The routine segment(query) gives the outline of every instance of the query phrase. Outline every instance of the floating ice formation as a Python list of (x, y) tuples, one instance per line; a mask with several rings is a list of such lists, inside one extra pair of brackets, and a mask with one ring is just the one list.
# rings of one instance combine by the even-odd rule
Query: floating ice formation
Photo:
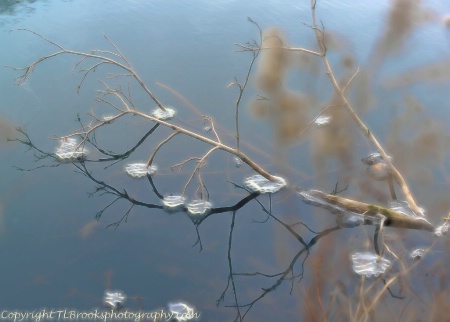
[(173, 108), (165, 107), (165, 111), (158, 107), (152, 112), (152, 116), (158, 119), (166, 121), (167, 120), (169, 120), (173, 118), (176, 112)]
[(124, 293), (120, 291), (105, 291), (103, 301), (105, 305), (113, 309), (113, 310), (117, 310), (121, 308), (126, 299), (126, 297)]
[(286, 182), (283, 178), (274, 176), (275, 181), (273, 182), (258, 174), (259, 175), (254, 175), (245, 179), (244, 184), (247, 189), (253, 192), (266, 193), (276, 193), (281, 189), (286, 186)]
[(188, 305), (184, 303), (180, 302), (176, 303), (169, 303), (168, 306), (169, 310), (175, 315), (176, 321), (188, 321), (194, 319), (194, 309)]
[(425, 212), (423, 208), (419, 208), (420, 212), (421, 213), (417, 214), (412, 210), (408, 202), (406, 201), (395, 200), (390, 203), (390, 209), (403, 214), (410, 217), (418, 217), (419, 214), (423, 218), (425, 216)]
[(439, 226), (435, 229), (434, 235), (437, 237), (441, 237), (443, 235), (447, 234), (449, 227), (449, 226), (448, 222), (445, 222), (445, 223)]
[(238, 157), (234, 157), (234, 159), (235, 167), (237, 168), (241, 167), (242, 163), (242, 160)]
[(193, 216), (202, 216), (206, 214), (211, 210), (212, 206), (210, 202), (202, 200), (197, 199), (188, 204), (187, 207), (189, 214)]
[(416, 260), (420, 259), (424, 256), (425, 252), (425, 250), (421, 248), (416, 248), (418, 249), (413, 250), (410, 255), (412, 259), (418, 259)]
[(112, 115), (106, 115), (104, 116), (99, 120), (107, 124), (109, 124), (113, 121), (111, 120), (116, 116)]
[(162, 201), (164, 205), (165, 210), (172, 213), (175, 212), (182, 210), (185, 206), (185, 197), (178, 195), (168, 195), (170, 196), (165, 196)]
[(153, 165), (152, 165), (148, 167), (146, 163), (132, 163), (127, 165), (126, 164), (125, 170), (127, 174), (134, 178), (143, 178), (147, 176), (148, 175), (154, 175), (157, 171), (157, 167)]
[(82, 146), (75, 150), (79, 144), (76, 138), (67, 138), (60, 140), (60, 146), (56, 150), (55, 154), (60, 162), (71, 162), (84, 160), (86, 157), (88, 152), (87, 149)]
[(379, 153), (371, 153), (370, 155), (360, 160), (368, 166), (366, 170), (366, 171), (369, 176), (375, 180), (379, 181), (384, 180), (388, 177), (389, 171), (388, 165), (386, 163), (382, 157)]
[(354, 272), (360, 275), (364, 275), (369, 278), (373, 276), (377, 277), (381, 274), (385, 273), (386, 270), (391, 266), (391, 262), (389, 260), (370, 252), (365, 252), (361, 253), (354, 253), (351, 257), (352, 261), (352, 265)]
[(322, 127), (327, 126), (330, 122), (331, 120), (331, 116), (325, 115), (321, 115), (315, 119), (314, 124), (318, 127)]
[(364, 224), (365, 223), (365, 219), (363, 215), (361, 215), (354, 213), (350, 213), (346, 212), (348, 213), (338, 213), (336, 218), (336, 222), (340, 228), (353, 228)]
[(203, 131), (207, 133), (210, 132), (211, 132), (212, 128), (211, 126), (207, 125), (203, 127)]
[[(366, 157), (360, 160), (367, 165), (372, 165), (378, 163), (385, 163), (380, 153), (376, 152), (370, 154)], [(387, 157), (389, 158), (390, 161), (391, 159), (391, 157)]]

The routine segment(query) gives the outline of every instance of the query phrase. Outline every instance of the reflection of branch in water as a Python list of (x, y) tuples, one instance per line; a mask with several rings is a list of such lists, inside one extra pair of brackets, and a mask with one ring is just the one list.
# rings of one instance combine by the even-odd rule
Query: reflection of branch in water
[(128, 200), (132, 205), (123, 218), (118, 222), (111, 224), (117, 228), (122, 221), (126, 218), (131, 210), (135, 205), (142, 206), (148, 208), (153, 208), (162, 209), (163, 207), (159, 205), (150, 204), (145, 202), (139, 201), (131, 197), (124, 188), (122, 193), (118, 189), (103, 181), (96, 179), (89, 170), (88, 170), (84, 161), (83, 161), (78, 164), (74, 163), (73, 164), (79, 171), (80, 173), (84, 175), (97, 184), (96, 191), (95, 191), (89, 195), (91, 196), (99, 192), (103, 195), (104, 194), (111, 194), (117, 196), (115, 200), (109, 204), (96, 214), (96, 219), (99, 220), (104, 211), (108, 208), (118, 200), (122, 198)]
[[(275, 290), (285, 280), (289, 279), (293, 282), (297, 277), (302, 281), (304, 270), (304, 264), (309, 255), (309, 250), (323, 237), (333, 232), (342, 229), (336, 225), (336, 227), (330, 228), (323, 231), (311, 239), (309, 243), (296, 254), (291, 261), (288, 267), (283, 271), (278, 273), (272, 274), (265, 274), (260, 272), (248, 273), (234, 273), (231, 275), (238, 276), (254, 276), (259, 275), (269, 277), (279, 277), (270, 287), (262, 289), (263, 291), (257, 298), (246, 304), (237, 305), (236, 307), (239, 311), (239, 308), (247, 308), (245, 312), (242, 316), (243, 319), (255, 304), (269, 293)], [(305, 258), (303, 260), (301, 266), (302, 267), (301, 271), (298, 275), (294, 275), (294, 266), (301, 255), (306, 252)], [(287, 277), (288, 274), (292, 274), (292, 276), (288, 278)], [(228, 307), (234, 307), (233, 305)], [(291, 290), (292, 293), (292, 287)]]
[[(122, 153), (115, 153), (111, 151), (107, 151), (99, 147), (95, 139), (90, 139), (87, 136), (86, 141), (88, 142), (96, 149), (105, 156), (109, 156), (109, 158), (100, 158), (97, 160), (90, 160), (86, 159), (85, 162), (98, 162), (117, 161), (110, 164), (105, 169), (110, 167), (116, 163), (127, 158), (159, 127), (159, 124), (155, 124), (144, 136), (142, 136), (132, 148)], [(82, 123), (79, 114), (77, 120), (81, 125), (84, 130), (84, 126)]]
[[(291, 280), (291, 293), (292, 291), (294, 279), (302, 280), (304, 271), (304, 264), (309, 254), (310, 248), (321, 238), (334, 231), (341, 229), (340, 227), (336, 227), (324, 230), (311, 239), (309, 243), (306, 243), (300, 235), (292, 229), (292, 226), (285, 223), (274, 215), (273, 214), (271, 208), (271, 200), (269, 210), (255, 196), (254, 200), (261, 206), (263, 212), (280, 224), (300, 243), (304, 246), (292, 259), (287, 269), (281, 272), (272, 274), (268, 274), (260, 272), (246, 273), (238, 273), (233, 271), (231, 252), (232, 246), (232, 241), (235, 219), (235, 210), (233, 213), (230, 229), (228, 247), (228, 262), (229, 274), (227, 284), (219, 299), (217, 301), (217, 305), (224, 301), (226, 294), (230, 287), (232, 292), (235, 304), (233, 305), (227, 305), (227, 307), (235, 307), (237, 311), (235, 321), (242, 321), (253, 306), (257, 302), (279, 286), (285, 280)], [(262, 288), (263, 292), (254, 300), (244, 305), (239, 304), (235, 283), (234, 276), (262, 276), (270, 278), (279, 277), (274, 284), (267, 288)], [(294, 266), (300, 257), (306, 251), (306, 255), (301, 264), (301, 272), (297, 274), (294, 274)], [(245, 188), (233, 183), (233, 185), (237, 188), (245, 190)], [(246, 308), (244, 313), (241, 312), (241, 308)], [(288, 274), (291, 274), (291, 277), (287, 278)], [(311, 231), (307, 225), (303, 224)]]
[[(55, 154), (53, 153), (46, 152), (40, 149), (33, 144), (28, 134), (21, 128), (19, 127), (15, 129), (20, 133), (26, 137), (24, 139), (18, 138), (13, 139), (10, 141), (14, 141), (24, 145), (27, 146), (27, 150), (34, 150), (33, 154), (35, 158), (35, 163), (39, 162), (41, 160), (48, 158), (52, 158), (55, 160), (57, 159)], [(15, 166), (14, 167), (19, 170), (22, 171), (31, 171), (39, 168), (46, 167), (56, 167), (60, 165), (59, 162), (58, 164), (52, 165), (43, 165), (29, 169), (20, 168)]]

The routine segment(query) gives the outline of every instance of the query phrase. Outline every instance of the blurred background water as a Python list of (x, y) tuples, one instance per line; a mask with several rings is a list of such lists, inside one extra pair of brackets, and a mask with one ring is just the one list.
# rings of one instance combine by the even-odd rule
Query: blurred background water
[[(162, 210), (133, 209), (128, 221), (115, 230), (105, 227), (120, 218), (128, 208), (124, 202), (105, 214), (98, 223), (93, 216), (109, 202), (101, 198), (88, 198), (87, 193), (93, 190), (93, 184), (69, 165), (26, 172), (13, 167), (33, 168), (33, 156), (18, 144), (2, 144), (0, 148), (0, 310), (35, 310), (41, 308), (70, 308), (85, 310), (101, 306), (104, 289), (121, 289), (129, 298), (125, 304), (127, 308), (152, 310), (166, 306), (168, 302), (180, 300), (192, 304), (202, 315), (201, 321), (228, 321), (234, 318), (234, 309), (215, 305), (226, 285), (228, 273), (227, 255), (230, 213), (212, 217), (200, 227), (204, 250), (192, 246), (197, 238), (195, 228), (184, 214), (166, 215)], [(40, 38), (15, 29), (30, 29), (67, 48), (82, 51), (111, 48), (102, 36), (107, 35), (125, 54), (142, 77), (165, 105), (181, 105), (172, 93), (158, 86), (155, 82), (166, 84), (181, 93), (202, 112), (213, 116), (226, 129), (233, 132), (235, 89), (226, 87), (235, 77), (242, 79), (250, 61), (250, 55), (236, 52), (236, 45), (259, 37), (256, 28), (246, 20), (249, 16), (262, 27), (276, 26), (283, 30), (289, 43), (315, 49), (314, 34), (303, 23), (310, 24), (309, 1), (230, 1), (178, 1), (172, 0), (142, 1), (58, 1), (48, 0), (24, 1), (2, 0), (0, 4), (0, 66), (24, 66), (54, 50)], [(34, 143), (52, 152), (56, 145), (50, 138), (54, 135), (65, 135), (77, 129), (76, 114), (84, 115), (95, 108), (95, 90), (100, 88), (97, 73), (91, 74), (78, 95), (75, 90), (81, 76), (72, 73), (76, 58), (60, 56), (37, 67), (30, 80), (19, 86), (13, 83), (19, 72), (5, 68), (0, 69), (0, 114), (11, 124), (26, 128)], [(317, 14), (327, 29), (346, 39), (346, 49), (360, 66), (366, 64), (373, 55), (375, 43), (385, 25), (390, 1), (349, 1), (319, 1)], [(268, 271), (285, 268), (283, 249), (276, 246), (277, 235), (271, 225), (255, 224), (251, 221), (264, 218), (257, 203), (239, 210), (233, 257), (237, 271)], [(438, 0), (424, 2), (435, 14), (433, 22), (417, 30), (408, 40), (408, 45), (425, 43), (403, 54), (402, 64), (391, 63), (376, 71), (375, 80), (395, 75), (421, 62), (430, 63), (448, 58), (450, 50), (450, 31), (439, 22), (450, 12), (450, 5)], [(226, 183), (227, 179), (238, 183), (253, 173), (248, 168), (234, 169), (232, 158), (217, 156), (212, 159), (207, 175), (211, 179), (209, 187), (215, 206), (233, 205), (242, 195)], [(297, 320), (302, 293), (289, 294), (290, 284), (286, 283), (254, 307), (248, 319), (252, 321)], [(266, 153), (249, 152), (275, 172), (275, 162), (266, 156), (273, 150), (271, 134), (268, 124), (254, 119), (244, 108), (256, 91), (249, 86), (241, 112), (242, 138)], [(157, 161), (163, 173), (154, 180), (164, 193), (179, 193), (184, 183), (169, 170), (170, 165), (204, 148), (195, 142), (190, 151), (182, 151), (192, 140), (182, 138), (164, 152)], [(430, 105), (429, 116), (449, 121), (447, 82), (412, 88), (422, 103)], [(149, 129), (148, 123), (130, 118), (126, 126), (131, 132), (125, 138), (120, 131), (104, 133), (104, 141), (120, 150)], [(372, 131), (380, 136), (383, 142), (389, 141), (385, 122), (400, 113), (387, 108), (370, 112), (366, 118)], [(146, 183), (129, 183), (122, 166), (115, 167), (105, 178), (120, 186), (130, 185), (130, 190), (144, 197), (152, 192)], [(293, 77), (290, 85), (307, 87), (325, 102), (332, 95), (325, 76), (322, 72), (316, 85), (309, 84), (307, 79)], [(314, 178), (311, 161), (307, 153), (296, 157), (301, 174), (291, 179), (293, 183), (312, 184)], [(378, 106), (394, 106), (404, 94), (403, 90), (389, 92), (381, 86), (374, 88)], [(237, 286), (240, 292), (251, 296), (272, 283), (260, 279)], [(180, 118), (193, 129), (202, 129), (202, 122), (188, 110), (178, 106)], [(312, 212), (310, 208), (293, 200), (279, 206), (279, 212)], [(154, 106), (137, 90), (132, 95), (145, 112)], [(137, 156), (145, 160), (158, 138), (151, 141), (148, 150), (140, 150)], [(428, 86), (438, 86), (440, 97), (428, 95)], [(224, 304), (234, 304), (230, 294)], [(149, 196), (150, 201), (159, 202), (154, 196)], [(351, 264), (347, 264), (342, 270), (350, 270)]]

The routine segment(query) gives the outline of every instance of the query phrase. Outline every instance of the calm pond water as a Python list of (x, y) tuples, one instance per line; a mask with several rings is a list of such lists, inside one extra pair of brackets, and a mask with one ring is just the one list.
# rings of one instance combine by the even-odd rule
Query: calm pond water
[[(105, 211), (98, 222), (94, 216), (115, 199), (111, 196), (89, 196), (97, 185), (70, 164), (27, 171), (16, 170), (56, 164), (50, 160), (37, 161), (23, 144), (0, 144), (0, 312), (20, 312), (70, 309), (80, 313), (104, 308), (103, 297), (105, 290), (120, 290), (128, 296), (123, 308), (134, 312), (168, 310), (167, 303), (181, 301), (193, 306), (203, 321), (232, 321), (237, 317), (231, 283), (224, 301), (215, 306), (229, 282), (229, 239), (233, 213), (229, 211), (209, 217), (199, 227), (203, 250), (197, 243), (196, 227), (185, 213), (169, 214), (158, 208), (133, 207), (127, 219), (115, 229), (109, 225), (121, 219), (130, 208), (130, 203), (119, 201)], [(282, 30), (291, 44), (315, 49), (314, 34), (301, 22), (310, 23), (309, 1), (221, 1), (131, 1), (52, 1), (4, 1), (0, 2), (0, 65), (22, 67), (55, 50), (40, 38), (18, 29), (23, 28), (37, 32), (69, 49), (88, 52), (94, 49), (113, 50), (103, 36), (107, 35), (123, 52), (157, 97), (165, 104), (178, 107), (176, 123), (201, 133), (205, 123), (174, 91), (180, 94), (202, 113), (213, 116), (226, 143), (233, 145), (234, 111), (237, 89), (226, 87), (234, 78), (243, 79), (251, 58), (248, 53), (237, 53), (235, 44), (257, 39), (258, 31), (246, 18), (251, 17), (264, 29), (275, 25)], [(372, 93), (379, 109), (368, 109), (364, 117), (370, 128), (400, 163), (432, 221), (437, 224), (450, 209), (448, 169), (449, 71), (444, 68), (439, 82), (425, 72), (416, 77), (426, 85), (413, 83), (391, 89), (382, 82), (417, 66), (427, 66), (447, 60), (450, 53), (450, 29), (441, 22), (450, 12), (450, 5), (437, 0), (424, 2), (423, 24), (408, 35), (406, 49), (388, 58), (382, 67), (369, 71), (373, 77)], [(35, 145), (52, 153), (58, 144), (51, 137), (66, 135), (78, 129), (77, 114), (88, 123), (87, 112), (105, 113), (106, 109), (95, 104), (96, 90), (102, 88), (99, 79), (107, 80), (109, 69), (98, 70), (86, 79), (80, 93), (75, 90), (82, 77), (72, 70), (78, 59), (70, 56), (59, 56), (38, 66), (29, 80), (19, 86), (13, 83), (19, 72), (3, 67), (0, 73), (0, 115), (5, 123), (24, 128)], [(329, 295), (353, 297), (349, 294), (361, 279), (351, 270), (351, 252), (368, 249), (373, 236), (373, 227), (337, 231), (332, 238), (325, 237), (302, 264), (306, 253), (294, 264), (294, 281), (287, 280), (254, 304), (245, 321), (306, 321), (317, 312), (316, 318), (339, 301)], [(235, 273), (261, 272), (269, 275), (284, 272), (303, 245), (276, 222), (268, 217), (254, 199), (236, 213), (232, 241), (231, 262)], [(319, 1), (318, 15), (346, 55), (330, 50), (330, 58), (340, 76), (346, 72), (339, 62), (349, 55), (360, 66), (368, 66), (377, 51), (375, 45), (386, 25), (390, 1), (330, 1)], [(338, 161), (332, 159), (323, 172), (319, 171), (310, 150), (314, 144), (309, 137), (291, 150), (288, 159), (296, 170), (290, 169), (288, 181), (293, 184), (332, 191), (337, 180), (349, 185), (348, 192), (355, 197), (372, 193), (370, 201), (387, 192), (379, 185), (369, 188), (352, 177), (351, 170), (363, 175), (365, 168), (359, 161), (370, 149), (360, 134), (355, 142), (355, 152), (342, 173)], [(228, 182), (239, 183), (254, 173), (248, 166), (235, 167), (233, 156), (220, 152), (212, 156), (203, 172), (213, 207), (233, 206), (248, 195)], [(253, 118), (246, 108), (257, 92), (252, 78), (241, 105), (241, 135), (248, 153), (271, 172), (280, 172), (279, 159), (270, 157), (277, 149), (270, 122)], [(162, 149), (155, 161), (161, 171), (153, 178), (160, 194), (180, 194), (193, 169), (190, 165), (179, 174), (169, 166), (206, 152), (205, 145), (184, 137), (179, 137)], [(283, 192), (270, 199), (264, 196), (257, 199), (268, 208), (291, 225), (303, 219), (316, 232), (335, 226), (335, 220), (328, 212), (305, 205), (293, 192)], [(395, 292), (406, 290), (406, 296), (426, 290), (423, 303), (427, 303), (449, 280), (445, 269), (432, 279), (425, 279), (426, 274), (446, 265), (448, 258), (442, 252), (448, 242), (439, 240), (413, 277), (420, 279), (411, 284), (392, 286)], [(104, 170), (102, 164), (86, 163), (97, 178), (128, 192), (138, 199), (159, 206), (161, 202), (146, 180), (132, 180), (124, 172), (123, 162)], [(115, 151), (126, 151), (154, 125), (130, 116), (111, 130), (102, 130), (97, 138), (100, 145)], [(333, 92), (321, 70), (312, 82), (307, 76), (289, 75), (288, 86), (316, 97), (316, 106), (326, 106)], [(258, 276), (235, 276), (234, 284), (240, 305), (250, 303), (276, 283), (276, 277)], [(430, 245), (435, 238), (422, 232), (401, 233), (400, 237), (390, 230), (386, 238), (400, 243), (401, 258), (407, 262), (409, 249)], [(132, 161), (146, 160), (156, 145), (171, 132), (159, 128), (135, 153)], [(133, 84), (132, 98), (142, 111), (150, 112), (155, 105)], [(405, 97), (421, 106), (429, 106), (425, 114), (408, 116), (400, 106)], [(437, 145), (439, 153), (431, 148), (412, 163), (401, 157), (416, 157), (418, 149)], [(316, 235), (295, 224), (304, 240), (308, 241)], [(415, 139), (415, 129), (428, 135)], [(195, 186), (188, 189), (189, 199), (195, 195)], [(317, 115), (318, 109), (308, 114), (308, 121)], [(395, 306), (397, 300), (388, 296), (386, 301)]]

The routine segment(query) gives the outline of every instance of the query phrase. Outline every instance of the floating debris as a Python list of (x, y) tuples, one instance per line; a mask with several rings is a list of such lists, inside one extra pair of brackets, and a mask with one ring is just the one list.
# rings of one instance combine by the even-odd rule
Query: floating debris
[(57, 149), (55, 153), (57, 157), (60, 162), (69, 162), (80, 161), (85, 160), (88, 153), (88, 150), (84, 146), (77, 149), (79, 143), (76, 138), (67, 138), (60, 140), (60, 145)]
[(99, 120), (105, 123), (106, 124), (111, 124), (113, 120), (113, 118), (116, 116), (112, 115), (106, 115), (104, 116)]
[(241, 167), (242, 163), (242, 160), (240, 158), (236, 157), (234, 159), (235, 167), (237, 168)]
[(318, 127), (322, 127), (326, 126), (330, 123), (331, 119), (331, 116), (325, 115), (321, 115), (315, 119), (314, 124)]
[(418, 217), (418, 214), (421, 218), (425, 216), (425, 211), (423, 208), (419, 208), (420, 213), (416, 214), (412, 209), (407, 201), (393, 200), (395, 201), (390, 202), (390, 206), (389, 207), (390, 209), (403, 214), (410, 217)]
[(169, 212), (172, 213), (182, 210), (185, 206), (185, 202), (186, 198), (182, 196), (178, 195), (171, 195), (163, 198), (164, 209)]
[(421, 248), (420, 248), (413, 250), (410, 255), (413, 259), (417, 260), (421, 259), (424, 255), (425, 254), (425, 250)]
[(366, 221), (363, 215), (361, 215), (354, 213), (339, 213), (336, 218), (336, 222), (340, 228), (353, 228), (362, 225), (364, 225)]
[(443, 235), (447, 234), (449, 227), (449, 226), (448, 222), (445, 222), (445, 223), (439, 226), (435, 229), (434, 234), (437, 237), (441, 237)]
[(175, 316), (176, 321), (187, 321), (191, 320), (195, 318), (194, 310), (195, 309), (184, 303), (180, 302), (176, 303), (170, 303), (169, 302), (168, 307), (172, 314), (176, 315)]
[(266, 193), (276, 193), (281, 189), (286, 186), (286, 182), (283, 178), (274, 176), (276, 181), (273, 182), (258, 174), (259, 175), (254, 175), (244, 180), (244, 184), (246, 188), (253, 192)]
[(105, 291), (104, 297), (103, 300), (104, 304), (114, 310), (118, 310), (123, 307), (123, 303), (125, 302), (126, 298), (125, 294), (123, 292), (119, 291)]
[(354, 272), (360, 275), (364, 275), (369, 278), (373, 276), (373, 277), (377, 277), (381, 274), (385, 273), (386, 270), (391, 266), (391, 262), (389, 260), (370, 252), (364, 252), (362, 253), (354, 253), (351, 257), (352, 261), (352, 265)]
[(385, 163), (380, 153), (377, 152), (369, 154), (367, 157), (361, 159), (361, 161), (367, 165), (373, 165), (379, 163)]
[(364, 219), (364, 225), (380, 225), (382, 218), (386, 219), (385, 225), (391, 227), (424, 230), (434, 232), (435, 230), (433, 225), (423, 217), (416, 216), (412, 217), (406, 215), (384, 207), (372, 204), (365, 203), (349, 199), (334, 195), (324, 193), (317, 190), (303, 190), (299, 188), (296, 188), (299, 194), (304, 198), (304, 202), (324, 208), (336, 214), (348, 214), (360, 216)]
[(165, 107), (166, 110), (165, 111), (158, 107), (152, 112), (152, 116), (158, 119), (166, 121), (172, 119), (175, 115), (176, 111), (175, 110), (171, 108)]
[(379, 181), (384, 180), (388, 177), (389, 171), (388, 165), (386, 163), (380, 154), (381, 153), (371, 153), (370, 155), (360, 160), (364, 163), (369, 166), (366, 170), (367, 174), (373, 179)]
[(153, 175), (157, 172), (157, 167), (153, 165), (152, 165), (148, 167), (146, 163), (131, 163), (133, 164), (128, 164), (125, 168), (125, 172), (126, 170), (127, 174), (134, 178), (143, 178), (147, 176), (148, 175), (152, 176)]
[[(352, 202), (354, 201), (333, 195), (329, 195), (317, 190), (303, 190), (298, 193), (304, 198), (304, 202), (316, 206), (329, 210), (331, 213), (339, 215), (337, 216), (336, 221), (339, 226), (345, 228), (351, 228), (360, 225), (379, 225), (382, 217), (377, 217), (365, 215), (366, 211), (365, 207), (360, 209), (361, 213), (357, 212), (354, 206), (350, 205), (345, 205), (346, 202)], [(350, 210), (351, 207), (354, 211)]]
[(210, 202), (202, 200), (194, 200), (186, 206), (190, 215), (195, 216), (202, 216), (206, 214), (211, 210), (212, 206)]

